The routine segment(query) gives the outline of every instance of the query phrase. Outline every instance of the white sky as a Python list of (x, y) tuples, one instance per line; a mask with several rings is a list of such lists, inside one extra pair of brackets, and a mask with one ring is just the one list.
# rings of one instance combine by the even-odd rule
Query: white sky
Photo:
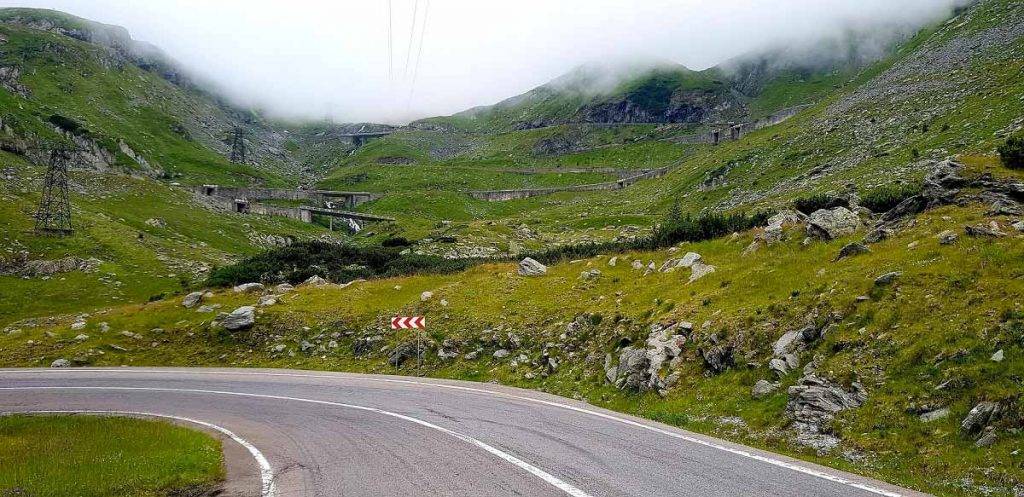
[[(0, 0), (0, 6), (26, 6), (58, 9), (101, 22), (126, 26), (135, 38), (155, 44), (199, 74), (218, 82), (239, 102), (260, 107), (282, 116), (322, 118), (329, 115), (340, 121), (400, 122), (419, 117), (453, 113), (473, 106), (493, 103), (542, 84), (582, 63), (645, 57), (671, 60), (699, 70), (774, 42), (810, 42), (851, 25), (863, 27), (881, 23), (919, 23), (943, 17), (955, 0), (668, 0), (392, 0), (394, 82), (388, 78), (388, 0), (275, 0)], [(406, 67), (413, 7), (418, 3), (420, 23), (429, 1), (429, 15), (415, 90), (409, 99), (420, 34), (418, 26), (407, 76)]]

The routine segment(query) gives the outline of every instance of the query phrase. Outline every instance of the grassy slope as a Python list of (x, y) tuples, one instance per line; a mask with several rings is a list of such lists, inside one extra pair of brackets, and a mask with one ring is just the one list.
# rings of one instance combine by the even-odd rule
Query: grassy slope
[(224, 476), (219, 442), (209, 436), (167, 423), (135, 419), (80, 416), (1, 416), (0, 421), (0, 495), (44, 497), (157, 497), (171, 495), (178, 491), (199, 491), (213, 488)]
[(0, 53), (1, 62), (24, 68), (21, 82), (32, 91), (27, 100), (0, 87), (0, 107), (4, 121), (20, 134), (30, 134), (50, 140), (56, 139), (56, 134), (46, 121), (56, 113), (79, 123), (94, 140), (117, 155), (118, 165), (125, 168), (141, 168), (135, 161), (119, 152), (117, 142), (123, 141), (149, 161), (152, 167), (163, 171), (185, 183), (247, 184), (254, 181), (269, 184), (283, 184), (287, 181), (273, 172), (231, 163), (226, 158), (175, 130), (183, 125), (187, 116), (202, 116), (228, 121), (223, 111), (202, 96), (173, 85), (160, 77), (130, 64), (116, 66), (104, 49), (60, 35), (0, 23), (0, 31), (8, 40)]
[[(848, 239), (802, 246), (797, 233), (787, 243), (742, 256), (754, 233), (682, 247), (700, 253), (720, 270), (695, 284), (687, 285), (685, 273), (643, 275), (630, 267), (629, 260), (662, 262), (669, 253), (627, 253), (611, 268), (607, 256), (555, 267), (539, 280), (516, 277), (509, 265), (487, 265), (459, 275), (403, 278), (360, 283), (345, 289), (308, 289), (285, 296), (281, 305), (262, 310), (256, 331), (235, 336), (209, 327), (211, 315), (183, 310), (176, 300), (112, 309), (93, 316), (84, 332), (92, 338), (77, 343), (66, 319), (47, 326), (24, 326), (0, 340), (2, 366), (42, 366), (61, 356), (96, 365), (210, 365), (263, 366), (393, 372), (378, 352), (362, 358), (351, 355), (352, 335), (383, 333), (391, 346), (409, 339), (384, 328), (391, 314), (425, 314), (431, 324), (430, 335), (437, 344), (447, 337), (463, 344), (463, 354), (481, 345), (483, 359), (443, 363), (431, 353), (425, 365), (431, 375), (486, 381), (493, 380), (589, 400), (589, 402), (871, 475), (942, 495), (981, 495), (980, 485), (994, 488), (993, 495), (1007, 495), (1024, 474), (1011, 453), (1024, 444), (1019, 434), (1003, 430), (995, 446), (981, 450), (957, 433), (957, 423), (977, 401), (1016, 398), (1024, 365), (1024, 345), (1020, 341), (1024, 293), (1020, 269), (1024, 254), (1020, 235), (993, 241), (962, 237), (955, 246), (940, 246), (935, 234), (985, 220), (980, 208), (945, 208), (922, 216), (912, 228), (873, 248), (873, 253), (835, 263), (829, 261)], [(750, 399), (753, 382), (770, 376), (766, 368), (770, 343), (814, 311), (842, 313), (840, 326), (802, 356), (803, 363), (819, 358), (818, 372), (841, 382), (860, 381), (870, 392), (867, 406), (843, 413), (832, 427), (844, 440), (842, 451), (821, 457), (795, 446), (786, 430), (785, 390), (800, 374), (788, 375), (778, 393), (763, 400)], [(642, 341), (649, 323), (679, 318), (699, 324), (679, 369), (683, 380), (665, 397), (623, 394), (603, 385), (602, 357), (624, 338)], [(545, 342), (558, 344), (548, 351), (563, 360), (563, 366), (550, 377), (537, 376), (542, 368), (489, 359), (496, 345), (479, 341), (487, 328), (521, 335), (528, 358), (537, 360)], [(705, 374), (698, 352), (713, 336), (737, 345), (737, 364), (757, 363), (716, 376)], [(600, 325), (563, 339), (566, 324), (580, 314), (603, 315)], [(928, 425), (917, 420), (914, 408), (950, 406), (951, 417)], [(325, 345), (332, 332), (344, 332), (340, 347), (299, 354), (297, 344), (304, 339)], [(219, 294), (212, 300), (228, 309), (254, 302), (257, 297)], [(872, 289), (874, 276), (896, 270), (904, 272), (895, 287)], [(586, 268), (601, 269), (599, 281), (585, 284), (578, 276)], [(285, 343), (295, 356), (271, 352), (276, 343)], [(725, 416), (738, 416), (746, 424), (740, 427), (720, 421)], [(1007, 358), (999, 364), (988, 360), (1000, 348)], [(1011, 427), (1023, 422), (1016, 410), (1007, 417)], [(436, 296), (422, 304), (418, 295), (429, 289)], [(138, 339), (121, 336), (120, 330), (140, 333)], [(954, 386), (938, 391), (934, 386), (948, 381)], [(110, 332), (99, 331), (99, 322), (109, 323)]]
[[(49, 279), (0, 276), (0, 324), (30, 316), (84, 311), (121, 302), (138, 302), (163, 293), (178, 291), (203, 277), (198, 271), (199, 267), (222, 265), (238, 257), (258, 251), (262, 246), (249, 234), (270, 234), (309, 238), (320, 232), (318, 228), (291, 220), (211, 212), (195, 204), (190, 193), (153, 180), (84, 172), (72, 173), (71, 196), (76, 234), (65, 238), (38, 237), (32, 233), (34, 214), (41, 187), (43, 168), (30, 165), (15, 156), (0, 151), (0, 166), (13, 167), (18, 181), (0, 182), (0, 257), (12, 257), (16, 252), (27, 251), (32, 259), (55, 259), (67, 256), (99, 259), (104, 262), (95, 273), (67, 272)], [(156, 227), (145, 224), (148, 219), (163, 219), (167, 227)]]

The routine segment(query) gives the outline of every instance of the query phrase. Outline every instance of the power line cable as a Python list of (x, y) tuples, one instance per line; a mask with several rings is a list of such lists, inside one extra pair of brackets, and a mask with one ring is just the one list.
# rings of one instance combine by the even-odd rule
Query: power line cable
[(424, 42), (427, 29), (430, 6), (430, 0), (425, 0), (425, 4), (424, 13), (421, 30), (417, 57), (414, 69), (407, 102), (407, 109), (411, 106), (411, 102), (414, 93), (422, 58)]
[(389, 84), (393, 83), (394, 76), (393, 73), (393, 10), (392, 6), (393, 0), (388, 0), (387, 5), (387, 11), (388, 17), (387, 30), (388, 40), (387, 44), (388, 54), (388, 76)]
[(410, 26), (410, 33), (407, 51), (407, 55), (403, 75), (406, 79), (408, 76), (410, 63), (417, 21), (419, 0), (414, 0), (414, 6), (412, 22)]

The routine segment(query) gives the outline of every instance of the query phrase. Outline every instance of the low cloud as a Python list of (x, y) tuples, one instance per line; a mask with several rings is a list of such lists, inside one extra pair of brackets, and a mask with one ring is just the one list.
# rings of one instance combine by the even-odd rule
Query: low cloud
[(0, 0), (0, 6), (31, 6), (60, 9), (86, 18), (127, 27), (135, 38), (155, 44), (203, 78), (213, 81), (239, 104), (259, 108), (279, 117), (401, 123), (419, 117), (454, 113), (475, 106), (493, 103), (540, 85), (582, 64), (658, 60), (702, 70), (748, 53), (774, 48), (791, 57), (833, 58), (856, 39), (858, 55), (875, 57), (896, 39), (949, 15), (958, 0), (726, 0), (710, 3), (699, 0), (646, 0), (637, 3), (614, 0), (528, 0), (506, 3), (459, 0), (292, 1), (286, 4), (268, 0), (149, 0), (141, 3), (118, 0)]

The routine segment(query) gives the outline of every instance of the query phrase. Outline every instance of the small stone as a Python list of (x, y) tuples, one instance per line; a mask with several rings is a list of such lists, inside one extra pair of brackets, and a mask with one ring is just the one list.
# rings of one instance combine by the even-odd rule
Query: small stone
[(710, 274), (714, 273), (717, 269), (715, 266), (698, 261), (691, 266), (691, 275), (688, 283), (692, 283)]
[(900, 272), (892, 272), (881, 275), (875, 279), (874, 284), (877, 286), (886, 286), (890, 285), (895, 282), (898, 277), (903, 273)]
[(941, 408), (932, 411), (926, 412), (920, 415), (919, 418), (921, 421), (927, 423), (936, 421), (948, 417), (950, 413), (950, 408)]
[(318, 287), (327, 285), (331, 284), (327, 280), (317, 275), (313, 275), (306, 280), (299, 286), (307, 286)]
[(833, 261), (836, 261), (862, 254), (869, 253), (870, 249), (864, 244), (857, 242), (853, 242), (844, 246)]
[(279, 293), (287, 293), (294, 290), (293, 286), (287, 283), (283, 283), (274, 287), (275, 292)]
[(89, 335), (83, 334), (78, 334), (74, 339), (74, 341), (76, 341), (80, 342), (85, 341), (89, 339)]
[(189, 309), (194, 307), (198, 305), (202, 300), (204, 296), (204, 292), (192, 292), (185, 296), (182, 302), (182, 306)]
[(941, 245), (952, 245), (958, 240), (959, 236), (957, 233), (951, 230), (947, 230), (940, 233), (937, 236)]
[(510, 355), (510, 351), (506, 349), (499, 349), (493, 353), (492, 357), (496, 359), (501, 359), (506, 358)]
[(601, 274), (602, 274), (600, 270), (595, 269), (591, 269), (586, 271), (581, 272), (580, 278), (585, 281), (594, 281), (600, 278)]
[(84, 329), (87, 325), (88, 324), (84, 321), (77, 321), (73, 323), (72, 322), (71, 329), (76, 331)]
[(1004, 353), (1003, 349), (1000, 349), (992, 355), (990, 359), (994, 362), (1001, 363), (1004, 359)]
[(257, 283), (248, 283), (240, 285), (234, 287), (233, 290), (236, 293), (249, 293), (262, 292), (265, 288), (263, 284)]
[(992, 445), (996, 442), (998, 438), (995, 429), (988, 427), (985, 431), (981, 437), (975, 442), (975, 446), (981, 448), (988, 447)]
[(67, 368), (71, 366), (71, 362), (66, 359), (60, 358), (62, 359), (57, 359), (52, 362), (50, 366), (52, 368)]
[(614, 267), (617, 265), (618, 257), (616, 256), (617, 257), (612, 257), (608, 262), (608, 266), (610, 267)]
[(261, 307), (267, 307), (276, 305), (280, 296), (278, 295), (265, 295), (260, 298), (258, 305)]
[(423, 291), (420, 296), (421, 302), (425, 302), (429, 300), (434, 296), (433, 292), (427, 291)]

